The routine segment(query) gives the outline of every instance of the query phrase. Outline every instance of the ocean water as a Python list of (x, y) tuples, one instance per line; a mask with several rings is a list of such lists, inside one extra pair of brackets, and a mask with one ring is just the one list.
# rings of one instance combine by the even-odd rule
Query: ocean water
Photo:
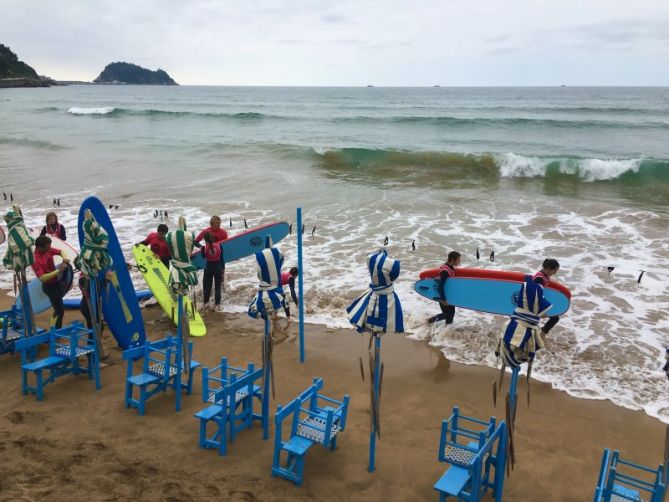
[[(412, 285), (421, 270), (439, 265), (453, 248), (463, 253), (462, 266), (535, 272), (545, 257), (554, 257), (563, 264), (557, 278), (573, 291), (573, 307), (553, 330), (532, 374), (575, 396), (609, 400), (669, 421), (668, 384), (662, 369), (664, 346), (669, 344), (669, 88), (274, 88), (74, 86), (43, 89), (0, 90), (0, 190), (21, 204), (30, 226), (41, 226), (54, 198), (60, 198), (59, 218), (74, 239), (78, 206), (84, 197), (93, 193), (117, 207), (110, 213), (130, 259), (131, 245), (157, 226), (156, 210), (168, 211), (168, 226), (184, 213), (193, 229), (204, 228), (211, 214), (220, 214), (231, 233), (277, 219), (295, 222), (295, 207), (302, 206), (305, 223), (305, 289), (307, 320), (334, 326), (347, 326), (344, 309), (367, 285), (365, 257), (388, 241), (388, 252), (403, 263), (396, 289), (404, 306), (408, 335), (439, 346), (449, 359), (471, 364), (495, 365), (493, 349), (503, 318), (458, 309), (453, 329), (425, 324), (439, 307), (413, 293)], [(256, 290), (252, 259), (229, 265), (223, 306), (242, 313)], [(281, 243), (288, 265), (297, 264), (294, 234)], [(0, 288), (11, 289), (11, 274), (1, 271)], [(7, 210), (11, 201), (0, 199)]]

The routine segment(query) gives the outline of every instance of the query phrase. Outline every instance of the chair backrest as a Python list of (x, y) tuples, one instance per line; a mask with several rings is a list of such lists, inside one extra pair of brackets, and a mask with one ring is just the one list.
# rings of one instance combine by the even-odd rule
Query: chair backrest
[[(604, 463), (605, 459), (603, 457), (602, 467), (605, 471), (606, 480), (605, 487), (603, 491), (602, 500), (608, 500), (614, 492), (615, 485), (622, 486), (631, 490), (638, 491), (641, 497), (648, 495), (649, 502), (660, 502), (663, 500), (666, 487), (663, 477), (663, 466), (661, 463), (656, 470), (621, 458), (619, 450), (615, 450), (610, 458), (610, 462)], [(600, 479), (602, 474), (600, 471)]]
[[(451, 416), (447, 419), (442, 421), (442, 426), (439, 447), (439, 461), (443, 462), (446, 461), (444, 453), (447, 445), (449, 445), (476, 453), (481, 450), (495, 431), (496, 419), (492, 416), (488, 422), (460, 414), (458, 406), (454, 406)], [(469, 445), (474, 441), (478, 444), (475, 448)]]

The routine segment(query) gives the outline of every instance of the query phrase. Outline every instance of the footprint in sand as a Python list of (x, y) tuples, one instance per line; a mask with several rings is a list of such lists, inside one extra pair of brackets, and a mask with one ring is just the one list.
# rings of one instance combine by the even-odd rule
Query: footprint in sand
[(47, 413), (35, 411), (12, 411), (5, 416), (10, 422), (14, 424), (33, 423), (42, 422), (48, 417)]
[(252, 502), (257, 500), (257, 497), (253, 493), (246, 491), (237, 490), (237, 491), (234, 490), (229, 492), (230, 502)]

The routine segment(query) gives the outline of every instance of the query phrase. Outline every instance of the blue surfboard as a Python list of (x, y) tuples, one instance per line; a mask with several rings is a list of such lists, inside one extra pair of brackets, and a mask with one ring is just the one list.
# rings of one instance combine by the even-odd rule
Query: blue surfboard
[[(66, 298), (63, 300), (64, 308), (67, 309), (78, 309), (80, 305), (82, 299), (80, 296), (75, 298)], [(144, 300), (153, 296), (152, 292), (149, 290), (141, 290), (136, 292), (136, 297), (138, 301)]]
[(92, 196), (85, 199), (80, 208), (78, 220), (78, 230), (80, 247), (84, 244), (83, 222), (85, 210), (90, 209), (97, 222), (105, 229), (109, 237), (108, 249), (113, 262), (111, 269), (116, 274), (111, 282), (104, 280), (105, 271), (101, 271), (99, 278), (107, 285), (101, 291), (104, 318), (112, 333), (122, 349), (143, 345), (146, 339), (143, 319), (141, 311), (125, 260), (122, 250), (110, 218), (104, 205), (97, 197)]
[[(285, 238), (289, 233), (290, 228), (288, 223), (284, 222), (276, 222), (254, 228), (235, 235), (221, 242), (222, 258), (226, 264), (254, 254), (259, 251), (265, 248), (265, 238), (268, 234), (272, 239), (274, 245)], [(205, 268), (206, 262), (199, 248), (191, 256), (192, 263), (199, 269)]]
[[(28, 291), (30, 298), (30, 302), (34, 313), (38, 314), (45, 311), (51, 307), (50, 301), (47, 295), (43, 292), (42, 283), (39, 278), (33, 278), (28, 285)], [(63, 271), (59, 273), (58, 280), (62, 294), (64, 295), (71, 289), (73, 281), (73, 270), (71, 265), (68, 265)], [(17, 308), (21, 308), (21, 297), (17, 295), (16, 302)]]
[[(522, 283), (514, 281), (480, 278), (453, 277), (446, 280), (446, 297), (449, 304), (457, 307), (500, 315), (511, 315), (516, 307), (515, 295), (519, 293)], [(553, 305), (547, 313), (551, 316), (564, 314), (570, 307), (570, 298), (560, 291), (554, 289), (544, 288), (544, 297)], [(438, 290), (439, 279), (424, 279), (417, 281), (414, 285), (414, 290), (422, 296), (431, 300), (439, 301), (440, 296)]]

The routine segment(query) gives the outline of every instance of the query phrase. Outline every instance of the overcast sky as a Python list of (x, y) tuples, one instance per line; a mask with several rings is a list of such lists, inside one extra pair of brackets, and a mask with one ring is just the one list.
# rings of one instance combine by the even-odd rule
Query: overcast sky
[(502, 85), (669, 85), (669, 0), (383, 0), (0, 0), (0, 40), (41, 74), (64, 80), (92, 80), (112, 61), (129, 61), (152, 69), (163, 68), (180, 84), (261, 85), (440, 85), (445, 86)]

